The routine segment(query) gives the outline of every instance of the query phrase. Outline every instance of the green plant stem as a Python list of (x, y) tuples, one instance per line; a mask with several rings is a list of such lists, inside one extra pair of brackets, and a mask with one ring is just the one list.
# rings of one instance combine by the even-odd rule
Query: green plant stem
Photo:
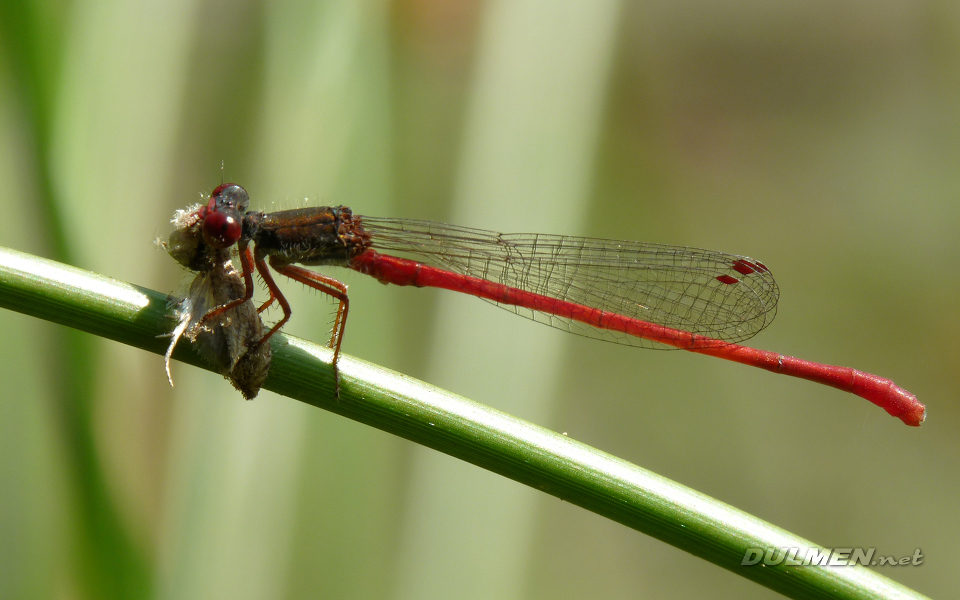
[[(273, 338), (273, 363), (265, 388), (386, 431), (466, 461), (562, 499), (661, 540), (793, 598), (920, 598), (924, 597), (871, 570), (860, 566), (740, 566), (748, 549), (774, 550), (785, 547), (817, 547), (812, 543), (696, 491), (569, 438), (405, 376), (346, 355), (340, 357), (341, 395), (335, 400), (329, 349), (294, 337), (278, 335)], [(173, 323), (164, 294), (0, 247), (0, 306), (92, 333), (162, 355), (169, 339), (156, 337), (171, 330)], [(181, 344), (173, 358), (209, 369), (186, 344)]]

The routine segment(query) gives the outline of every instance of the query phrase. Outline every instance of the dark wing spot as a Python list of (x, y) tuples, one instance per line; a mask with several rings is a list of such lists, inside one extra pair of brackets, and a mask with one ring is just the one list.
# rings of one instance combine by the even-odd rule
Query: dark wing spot
[(732, 264), (732, 268), (738, 272), (744, 275), (748, 275), (756, 272), (757, 268), (753, 266), (745, 260), (741, 259), (736, 261)]

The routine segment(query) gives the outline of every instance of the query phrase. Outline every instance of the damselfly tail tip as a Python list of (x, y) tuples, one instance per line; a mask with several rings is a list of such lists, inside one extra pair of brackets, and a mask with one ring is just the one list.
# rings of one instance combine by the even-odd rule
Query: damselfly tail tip
[(901, 420), (908, 425), (918, 427), (925, 421), (926, 415), (926, 410), (925, 405), (917, 401), (915, 397), (911, 395), (913, 398), (913, 404), (907, 412), (900, 416)]
[(902, 388), (894, 385), (890, 390), (888, 406), (884, 406), (888, 413), (898, 418), (909, 426), (920, 427), (926, 418), (926, 409), (925, 405), (919, 402), (915, 395)]
[(849, 387), (842, 388), (870, 401), (883, 409), (889, 414), (899, 419), (909, 426), (919, 427), (926, 418), (926, 407), (918, 401), (915, 395), (895, 384), (892, 380), (872, 374), (854, 371), (854, 383)]

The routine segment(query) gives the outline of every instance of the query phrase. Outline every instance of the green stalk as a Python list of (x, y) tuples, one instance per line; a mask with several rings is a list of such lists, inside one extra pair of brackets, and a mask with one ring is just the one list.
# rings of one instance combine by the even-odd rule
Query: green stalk
[[(793, 598), (924, 598), (915, 592), (863, 566), (741, 565), (750, 549), (776, 552), (783, 547), (817, 547), (812, 543), (732, 507), (637, 466), (569, 438), (408, 377), (346, 355), (340, 359), (341, 397), (333, 398), (333, 376), (328, 349), (294, 337), (279, 335), (273, 337), (273, 364), (264, 388), (386, 431), (466, 461), (562, 499), (661, 540)], [(92, 333), (162, 355), (169, 340), (156, 337), (171, 330), (173, 323), (164, 294), (0, 247), (0, 306)], [(209, 369), (187, 344), (181, 344), (173, 358)]]

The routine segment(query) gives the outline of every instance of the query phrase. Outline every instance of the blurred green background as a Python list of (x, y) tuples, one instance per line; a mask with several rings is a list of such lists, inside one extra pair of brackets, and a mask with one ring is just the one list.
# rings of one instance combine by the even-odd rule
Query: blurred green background
[[(0, 243), (166, 292), (176, 292), (185, 273), (152, 242), (170, 232), (170, 215), (226, 180), (244, 184), (258, 209), (346, 203), (361, 214), (423, 218), (504, 231), (562, 233), (701, 246), (757, 257), (772, 268), (782, 292), (778, 319), (751, 343), (807, 359), (851, 366), (892, 378), (929, 404), (929, 420), (917, 431), (847, 393), (702, 356), (637, 350), (568, 335), (455, 293), (387, 287), (356, 273), (337, 272), (351, 287), (351, 313), (343, 350), (568, 434), (830, 547), (874, 547), (884, 556), (926, 555), (922, 567), (881, 568), (883, 573), (926, 594), (945, 597), (960, 588), (959, 500), (960, 260), (960, 3), (944, 1), (724, 2), (337, 1), (316, 3), (61, 1), (0, 3)], [(160, 357), (0, 310), (0, 598), (383, 598), (778, 597), (769, 590), (618, 524), (435, 452), (269, 392), (247, 403), (219, 376), (175, 363), (171, 390)], [(286, 332), (325, 341), (334, 308), (328, 300), (281, 280), (295, 312)]]

